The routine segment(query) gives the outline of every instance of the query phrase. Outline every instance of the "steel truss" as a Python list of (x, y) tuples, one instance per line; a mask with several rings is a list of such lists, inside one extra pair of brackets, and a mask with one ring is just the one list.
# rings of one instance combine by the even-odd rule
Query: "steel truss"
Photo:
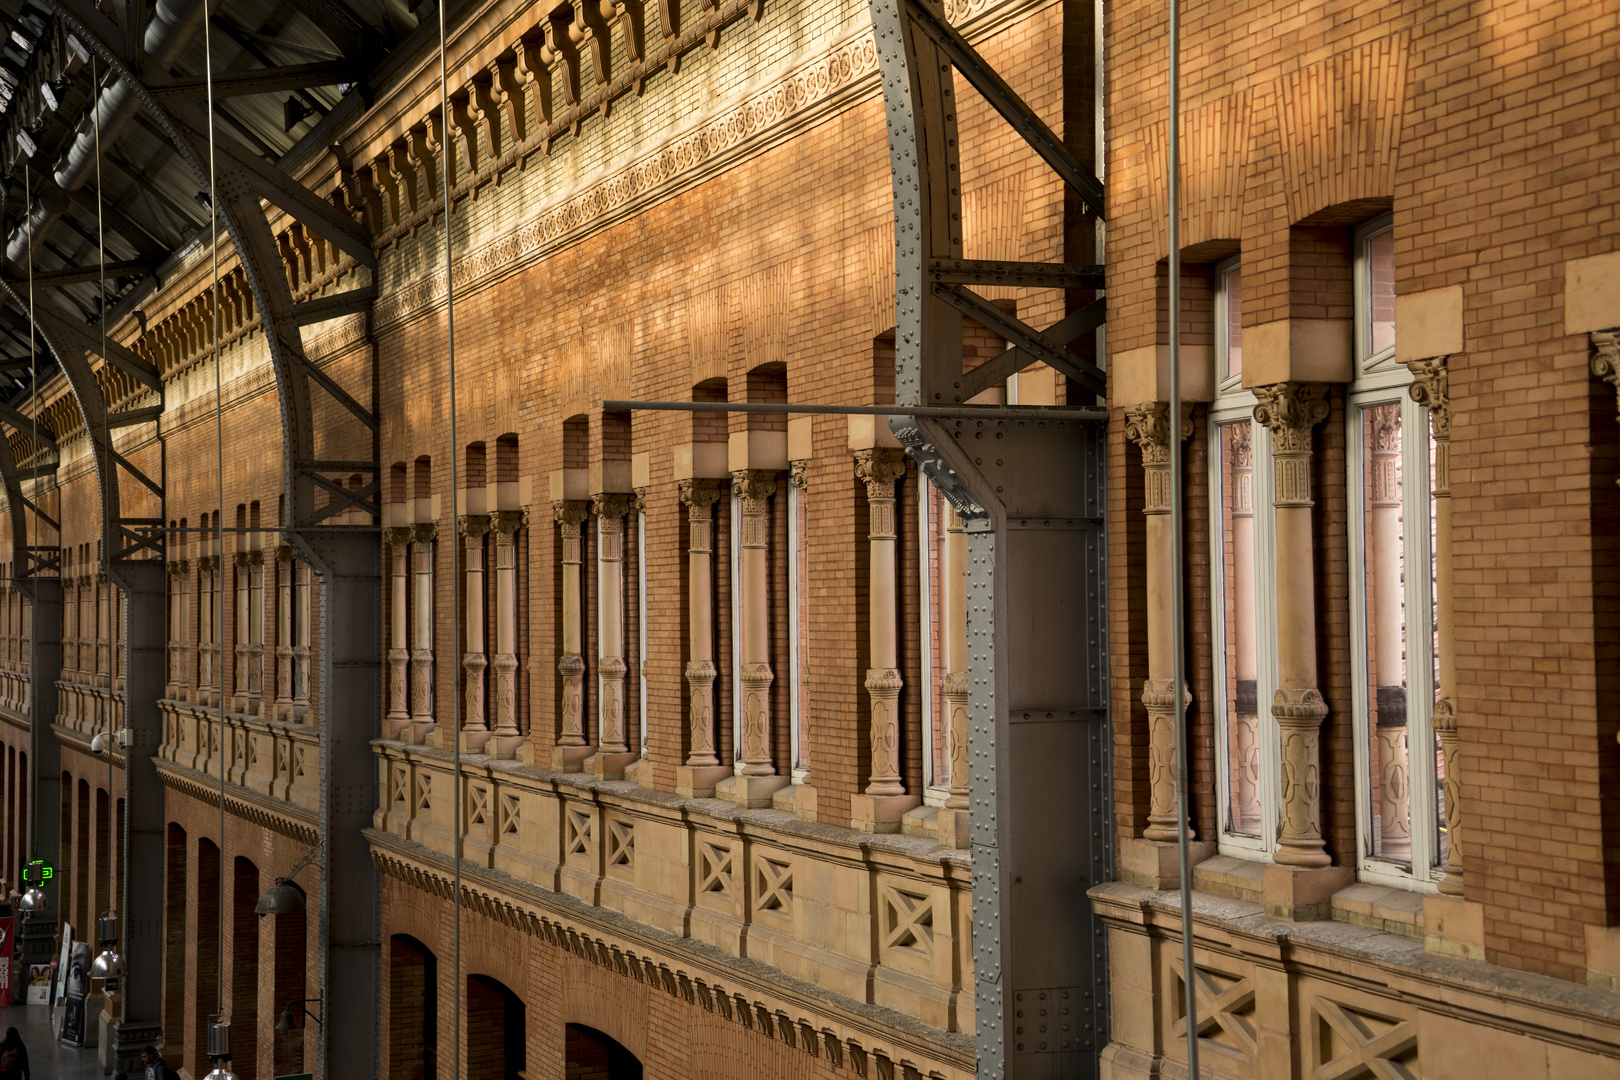
[[(1112, 867), (1103, 513), (1107, 425), (1098, 419), (999, 420), (988, 410), (984, 420), (892, 415), (889, 423), (920, 469), (966, 519), (969, 546), (970, 785), (974, 894), (973, 922), (978, 1076), (1096, 1076), (1107, 1037), (1107, 972), (1104, 930), (1084, 897), (1086, 887), (1107, 879)], [(896, 238), (896, 411), (960, 405), (1038, 360), (1064, 374), (1071, 384), (1102, 399), (1104, 372), (1068, 345), (1104, 324), (1105, 301), (1092, 300), (1043, 332), (972, 292), (973, 284), (1100, 291), (1103, 269), (1096, 265), (982, 262), (963, 259), (955, 76), (982, 95), (1101, 222), (1104, 212), (1102, 184), (945, 18), (934, 0), (870, 0), (890, 139)], [(963, 317), (998, 332), (1013, 348), (967, 373), (963, 372)]]
[[(330, 1010), (316, 1072), (372, 1073), (380, 957), (376, 878), (363, 837), (375, 805), (375, 775), (369, 744), (371, 719), (380, 714), (380, 594), (378, 422), (374, 412), (305, 355), (299, 327), (371, 308), (375, 285), (296, 304), (260, 199), (267, 200), (375, 273), (376, 259), (368, 229), (245, 146), (215, 131), (212, 138), (219, 217), (237, 253), (261, 319), (280, 400), (286, 514), (281, 534), (323, 579), (319, 675), (326, 715), (322, 728), (321, 960), (316, 974)], [(35, 327), (67, 378), (91, 443), (101, 511), (102, 567), (125, 594), (125, 721), (132, 738), (125, 751), (127, 864), (162, 864), (165, 796), (150, 759), (160, 743), (165, 643), (165, 487), (162, 431), (156, 432), (160, 467), (155, 477), (118, 452), (111, 433), (133, 425), (158, 422), (163, 412), (163, 380), (154, 365), (104, 334), (105, 327), (80, 323), (46, 304), (34, 306)], [(50, 0), (72, 33), (132, 89), (151, 127), (163, 133), (206, 190), (210, 147), (208, 118), (196, 100), (208, 86), (143, 70), (141, 40), (150, 5), (127, 0), (121, 25), (84, 0)], [(42, 771), (56, 743), (48, 728), (60, 662), (60, 579), (60, 549), (26, 544), (26, 512), (59, 535), (59, 525), (23, 495), (21, 481), (46, 469), (21, 470), (0, 438), (0, 471), (13, 521), (13, 556), (33, 600), (36, 798), (49, 802), (57, 778)], [(123, 904), (127, 969), (124, 1016), (114, 1036), (114, 1053), (125, 1066), (161, 1034), (162, 937), (161, 896), (126, 883)], [(317, 458), (313, 383), (357, 423), (371, 455), (362, 461)], [(264, 70), (222, 80), (225, 95), (331, 83), (341, 72), (335, 64)], [(320, 0), (299, 0), (299, 7), (351, 55), (373, 57), (378, 46), (347, 10)], [(114, 412), (95, 376), (91, 355), (155, 393), (158, 403)], [(120, 488), (126, 479), (149, 491), (160, 509), (152, 518), (124, 514)], [(100, 267), (35, 275), (35, 287), (58, 287), (85, 280)], [(327, 520), (352, 508), (364, 512), (370, 524), (342, 526)], [(0, 281), (10, 300), (26, 312), (15, 281)], [(343, 481), (352, 473), (369, 474), (371, 482), (353, 491)], [(0, 414), (0, 420), (32, 435), (23, 417)], [(55, 846), (41, 831), (41, 849)]]

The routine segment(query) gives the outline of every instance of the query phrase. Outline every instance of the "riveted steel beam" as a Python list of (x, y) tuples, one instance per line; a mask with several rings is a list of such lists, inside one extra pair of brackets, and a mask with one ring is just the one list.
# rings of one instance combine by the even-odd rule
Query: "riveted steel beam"
[[(144, 260), (120, 260), (108, 262), (104, 267), (73, 266), (52, 270), (34, 270), (31, 280), (36, 288), (43, 286), (55, 287), (96, 282), (104, 275), (110, 277), (149, 273), (154, 265)], [(26, 288), (29, 281), (25, 278), (11, 278), (7, 281), (14, 286)]]
[[(355, 65), (348, 61), (331, 61), (297, 65), (270, 67), (215, 75), (211, 90), (215, 99), (273, 93), (352, 82), (357, 78)], [(205, 78), (189, 77), (151, 86), (152, 93), (160, 99), (183, 96), (200, 97), (207, 93), (209, 85)]]

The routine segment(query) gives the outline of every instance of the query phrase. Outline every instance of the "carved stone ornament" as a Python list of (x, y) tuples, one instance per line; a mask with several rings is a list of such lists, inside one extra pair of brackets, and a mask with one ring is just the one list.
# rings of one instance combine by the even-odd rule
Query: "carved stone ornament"
[(776, 494), (776, 474), (774, 470), (760, 470), (744, 469), (732, 471), (733, 490), (741, 501), (743, 514), (764, 514), (768, 508), (768, 500)]
[(808, 460), (800, 460), (789, 461), (789, 481), (790, 485), (804, 491), (807, 486), (807, 474)]
[[(1146, 679), (1143, 684), (1142, 701), (1149, 718), (1149, 809), (1148, 824), (1143, 833), (1146, 839), (1164, 842), (1178, 839), (1176, 804), (1175, 692), (1173, 679)], [(1184, 703), (1191, 704), (1190, 694), (1184, 691)], [(1197, 834), (1189, 827), (1189, 839)]]
[(1310, 478), (1310, 463), (1314, 427), (1326, 419), (1329, 409), (1326, 384), (1290, 382), (1255, 388), (1258, 401), (1253, 413), (1255, 421), (1267, 427), (1272, 436), (1272, 449), (1275, 467), (1275, 507), (1313, 507)]
[(411, 541), (411, 526), (397, 526), (383, 529), (383, 540), (386, 545), (396, 548), (402, 547)]
[(905, 475), (905, 451), (895, 448), (873, 448), (857, 451), (854, 456), (857, 477), (867, 484), (869, 499), (892, 498), (894, 494), (894, 484)]
[(1280, 864), (1307, 867), (1323, 867), (1331, 864), (1320, 826), (1320, 806), (1321, 784), (1319, 734), (1321, 722), (1328, 715), (1328, 708), (1319, 691), (1313, 688), (1277, 689), (1273, 697), (1272, 712), (1278, 723), (1281, 748), (1281, 833), (1275, 860)]
[(630, 512), (633, 496), (627, 493), (613, 493), (604, 492), (592, 494), (591, 499), (592, 511), (605, 522), (612, 520), (621, 520)]
[(690, 478), (678, 480), (678, 493), (680, 502), (689, 508), (689, 515), (695, 519), (701, 515), (706, 519), (708, 515), (708, 508), (718, 501), (720, 494), (720, 483), (719, 479)]
[(460, 517), (457, 522), (458, 533), (469, 540), (478, 540), (488, 533), (490, 528), (490, 520), (487, 514), (469, 515)]
[[(1125, 435), (1140, 447), (1145, 472), (1144, 497), (1144, 513), (1148, 515), (1167, 514), (1170, 510), (1170, 414), (1168, 402), (1148, 402), (1126, 407)], [(1183, 403), (1180, 436), (1186, 440), (1191, 434), (1191, 404)]]
[(1449, 895), (1463, 896), (1465, 879), (1462, 822), (1461, 772), (1463, 755), (1458, 736), (1456, 711), (1450, 699), (1442, 698), (1436, 701), (1431, 720), (1432, 725), (1439, 738), (1444, 769), (1443, 789), (1447, 838), (1447, 851), (1443, 877), (1439, 884), (1439, 892)]
[(506, 510), (489, 513), (489, 529), (500, 538), (509, 539), (527, 524), (527, 515), (525, 511), (519, 510)]
[(563, 500), (552, 503), (555, 522), (564, 526), (565, 530), (578, 527), (588, 515), (590, 506), (587, 500)]
[(433, 542), (437, 537), (437, 524), (433, 522), (413, 523), (409, 528), (412, 543), (419, 544), (425, 544)]
[(1617, 392), (1617, 414), (1620, 414), (1620, 328), (1591, 332), (1589, 337), (1592, 348), (1590, 367), (1593, 375), (1606, 383)]
[(1435, 440), (1449, 440), (1449, 392), (1447, 364), (1447, 355), (1404, 362), (1414, 379), (1409, 389), (1410, 398), (1429, 410)]

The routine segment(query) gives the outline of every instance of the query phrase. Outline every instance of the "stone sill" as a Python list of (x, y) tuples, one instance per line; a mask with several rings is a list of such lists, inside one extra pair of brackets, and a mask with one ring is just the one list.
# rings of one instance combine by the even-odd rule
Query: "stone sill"
[[(1357, 882), (1338, 890), (1331, 896), (1331, 921), (1365, 927), (1420, 940), (1424, 939), (1424, 907), (1427, 894), (1383, 885)], [(1210, 894), (1263, 905), (1262, 880), (1265, 864), (1258, 861), (1216, 854), (1193, 867), (1194, 889)]]
[[(1620, 995), (1600, 986), (1590, 986), (1432, 951), (1421, 938), (1337, 919), (1295, 922), (1269, 917), (1261, 903), (1198, 891), (1192, 894), (1195, 934), (1206, 945), (1221, 945), (1249, 955), (1279, 958), (1341, 972), (1355, 971), (1360, 964), (1379, 971), (1388, 984), (1428, 1000), (1449, 1005), (1482, 1000), (1491, 1002), (1491, 1014), (1523, 1019), (1544, 1027), (1553, 1023), (1573, 1037), (1596, 1040), (1620, 1047)], [(1087, 894), (1103, 919), (1116, 928), (1153, 932), (1178, 939), (1181, 931), (1180, 891), (1158, 890), (1122, 882), (1110, 882), (1092, 888)]]
[[(461, 767), (506, 774), (539, 785), (550, 785), (606, 795), (626, 804), (638, 803), (668, 811), (700, 813), (714, 819), (766, 826), (778, 833), (821, 843), (832, 843), (849, 849), (855, 858), (862, 858), (862, 850), (879, 851), (909, 859), (954, 864), (970, 876), (972, 859), (968, 851), (945, 847), (932, 838), (904, 833), (871, 833), (801, 818), (794, 810), (771, 808), (745, 808), (727, 800), (688, 797), (641, 786), (633, 780), (605, 780), (588, 773), (564, 773), (510, 759), (503, 759), (481, 754), (462, 753)], [(397, 740), (374, 739), (372, 748), (450, 765), (454, 756), (449, 750)]]

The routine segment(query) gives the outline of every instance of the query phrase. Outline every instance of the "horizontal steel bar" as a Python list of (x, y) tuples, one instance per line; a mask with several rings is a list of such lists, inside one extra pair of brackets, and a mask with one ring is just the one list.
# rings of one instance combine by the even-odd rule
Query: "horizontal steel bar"
[[(212, 96), (216, 99), (227, 97), (272, 93), (357, 81), (364, 74), (351, 60), (336, 60), (299, 65), (266, 68), (216, 75), (212, 81)], [(209, 90), (209, 80), (205, 77), (184, 77), (169, 83), (149, 83), (147, 88), (152, 95), (160, 99), (172, 95), (204, 96)]]
[(1100, 289), (1104, 288), (1104, 270), (1101, 265), (952, 259), (932, 259), (928, 267), (929, 278), (937, 283), (1012, 287)]
[(824, 414), (891, 416), (911, 416), (942, 419), (1106, 421), (1108, 414), (1106, 408), (1054, 406), (968, 406), (943, 407), (921, 406), (885, 406), (657, 401), (604, 400), (601, 407), (606, 411), (659, 411)]
[(25, 288), (29, 285), (58, 287), (99, 281), (101, 277), (129, 276), (133, 273), (149, 273), (152, 267), (144, 260), (122, 260), (109, 262), (104, 266), (74, 266), (53, 270), (35, 270), (31, 278), (24, 276), (6, 276), (5, 283), (17, 288)]

